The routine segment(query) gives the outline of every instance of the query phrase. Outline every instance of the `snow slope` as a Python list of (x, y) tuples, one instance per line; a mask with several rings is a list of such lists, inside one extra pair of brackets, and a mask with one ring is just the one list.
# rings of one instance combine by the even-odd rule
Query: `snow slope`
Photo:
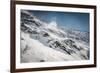
[(26, 39), (22, 41), (21, 40), (21, 44), (24, 44), (20, 47), (24, 48), (26, 48), (22, 50), (22, 54), (24, 55), (20, 56), (23, 58), (21, 58), (22, 62), (39, 62), (43, 60), (44, 61), (59, 61), (66, 60), (64, 61), (70, 60), (74, 60), (75, 58), (74, 57), (67, 54), (65, 54), (59, 51), (57, 51), (51, 48), (44, 45), (37, 40), (33, 39), (32, 39), (28, 36), (30, 35), (22, 32), (22, 35), (21, 35), (23, 39)]

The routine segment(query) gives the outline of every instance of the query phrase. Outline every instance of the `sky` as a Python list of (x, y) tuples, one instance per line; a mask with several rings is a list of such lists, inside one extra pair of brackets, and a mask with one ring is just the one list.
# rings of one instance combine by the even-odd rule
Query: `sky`
[(56, 22), (58, 26), (63, 26), (69, 28), (77, 29), (78, 30), (85, 31), (89, 32), (89, 13), (81, 13), (77, 12), (79, 13), (73, 12), (65, 12), (51, 11), (40, 11), (30, 10), (32, 11), (27, 10), (30, 12), (35, 16), (39, 18), (39, 19), (48, 23), (53, 22), (51, 21), (55, 21)]

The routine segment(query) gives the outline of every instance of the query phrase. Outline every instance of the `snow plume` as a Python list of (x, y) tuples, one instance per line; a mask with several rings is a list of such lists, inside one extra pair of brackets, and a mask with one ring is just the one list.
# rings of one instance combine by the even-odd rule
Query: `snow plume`
[(48, 24), (53, 27), (57, 27), (57, 23), (54, 21), (52, 21)]
[(57, 27), (57, 24), (56, 17), (53, 17), (50, 23), (49, 24), (50, 26)]
[[(51, 18), (51, 22), (47, 24), (47, 28), (51, 30), (58, 32), (59, 30), (58, 29), (58, 25), (56, 19), (56, 17), (52, 17), (54, 18)], [(52, 28), (53, 29), (51, 29), (51, 28)]]

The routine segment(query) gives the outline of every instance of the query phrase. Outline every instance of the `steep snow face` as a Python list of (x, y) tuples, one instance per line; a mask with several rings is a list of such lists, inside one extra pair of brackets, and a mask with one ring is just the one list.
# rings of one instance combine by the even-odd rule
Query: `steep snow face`
[(62, 28), (56, 25), (58, 24), (54, 21), (50, 22), (52, 23), (47, 23), (42, 21), (38, 18), (27, 11), (21, 11), (21, 62), (23, 63), (34, 62), (38, 62), (55, 61), (67, 61), (71, 60), (69, 61), (76, 60), (88, 60), (89, 58), (89, 32), (84, 32), (71, 29)]

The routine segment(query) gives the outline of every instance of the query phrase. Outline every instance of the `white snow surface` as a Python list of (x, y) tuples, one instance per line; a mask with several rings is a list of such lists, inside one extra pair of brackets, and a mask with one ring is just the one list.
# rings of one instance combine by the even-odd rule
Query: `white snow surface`
[(22, 57), (21, 60), (23, 62), (40, 62), (41, 60), (48, 61), (64, 61), (73, 60), (77, 59), (69, 55), (63, 53), (55, 50), (51, 48), (47, 47), (38, 41), (39, 40), (31, 39), (29, 36), (29, 34), (25, 34), (24, 32), (21, 32), (21, 35), (23, 39), (26, 39), (22, 41), (21, 40), (21, 44), (24, 44), (20, 46), (22, 47), (21, 48), (25, 48), (23, 49), (22, 50), (22, 51), (26, 48), (24, 47), (28, 46), (26, 51), (24, 52), (23, 53), (21, 57)]

